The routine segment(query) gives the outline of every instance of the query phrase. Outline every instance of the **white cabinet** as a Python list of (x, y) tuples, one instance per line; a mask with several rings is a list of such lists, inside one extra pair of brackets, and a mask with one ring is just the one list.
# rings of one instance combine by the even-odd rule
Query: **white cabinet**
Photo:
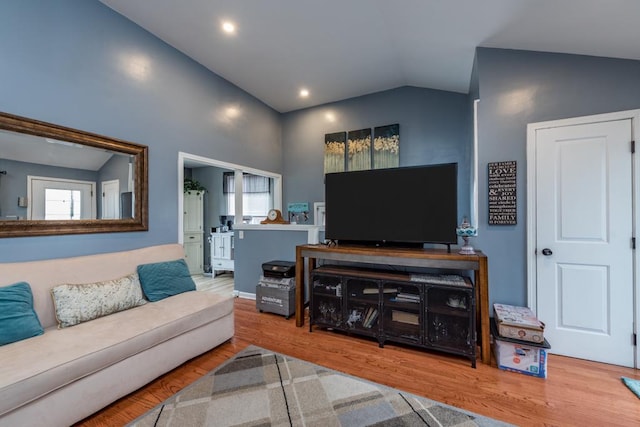
[(184, 211), (183, 221), (184, 235), (183, 245), (185, 252), (185, 258), (191, 274), (201, 274), (203, 271), (204, 250), (203, 245), (203, 192), (191, 192), (189, 193), (184, 193), (183, 205)]
[(185, 233), (184, 242), (185, 260), (191, 274), (203, 274), (203, 260), (204, 256), (203, 251), (203, 243), (202, 234), (190, 233)]
[(211, 233), (209, 240), (210, 241), (211, 263), (213, 276), (215, 277), (216, 271), (234, 271), (234, 232), (223, 232), (221, 233)]
[(192, 233), (196, 232), (203, 233), (203, 192), (190, 192), (188, 193), (184, 193), (183, 205), (184, 211), (183, 223), (184, 233)]

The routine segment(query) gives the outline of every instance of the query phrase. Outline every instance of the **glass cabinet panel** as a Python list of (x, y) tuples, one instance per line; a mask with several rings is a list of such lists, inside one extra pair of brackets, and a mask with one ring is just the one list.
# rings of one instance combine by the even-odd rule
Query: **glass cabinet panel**
[(426, 295), (426, 336), (429, 344), (440, 347), (466, 351), (471, 351), (474, 320), (472, 314), (472, 310), (474, 302), (472, 290), (444, 287), (428, 286), (425, 291)]
[(422, 294), (422, 285), (415, 285), (399, 282), (383, 282), (382, 288), (383, 308), (383, 328), (385, 338), (412, 343), (422, 343)]
[(362, 333), (373, 335), (377, 335), (379, 322), (379, 281), (356, 278), (346, 278), (347, 303), (346, 312), (346, 324), (349, 329), (355, 329)]
[(312, 323), (332, 327), (339, 327), (343, 325), (342, 296), (342, 278), (338, 276), (327, 275), (323, 274), (314, 274), (312, 278), (313, 281), (311, 303), (312, 316), (311, 317)]

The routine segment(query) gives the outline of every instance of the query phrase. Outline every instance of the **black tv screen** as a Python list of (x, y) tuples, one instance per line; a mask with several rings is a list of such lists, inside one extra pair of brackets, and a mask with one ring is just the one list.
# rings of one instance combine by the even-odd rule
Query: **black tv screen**
[(457, 163), (334, 173), (325, 174), (325, 239), (348, 243), (381, 244), (422, 244), (427, 243), (454, 244), (458, 241), (455, 230), (458, 221), (457, 214)]

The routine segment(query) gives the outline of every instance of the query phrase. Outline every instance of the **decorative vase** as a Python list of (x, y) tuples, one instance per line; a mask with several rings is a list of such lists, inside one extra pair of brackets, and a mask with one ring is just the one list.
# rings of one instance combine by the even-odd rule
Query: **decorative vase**
[(462, 238), (464, 243), (459, 252), (459, 254), (468, 255), (472, 255), (476, 253), (473, 248), (469, 243), (469, 238), (477, 235), (477, 229), (468, 222), (464, 217), (462, 222), (456, 229), (456, 234)]

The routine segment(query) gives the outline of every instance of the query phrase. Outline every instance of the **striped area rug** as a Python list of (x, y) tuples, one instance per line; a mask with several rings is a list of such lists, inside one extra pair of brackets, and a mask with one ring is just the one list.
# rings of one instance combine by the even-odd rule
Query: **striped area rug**
[(131, 423), (130, 426), (301, 426), (313, 427), (342, 426), (506, 426), (507, 424), (401, 391), (350, 376), (316, 365), (254, 346), (250, 346), (216, 369)]

